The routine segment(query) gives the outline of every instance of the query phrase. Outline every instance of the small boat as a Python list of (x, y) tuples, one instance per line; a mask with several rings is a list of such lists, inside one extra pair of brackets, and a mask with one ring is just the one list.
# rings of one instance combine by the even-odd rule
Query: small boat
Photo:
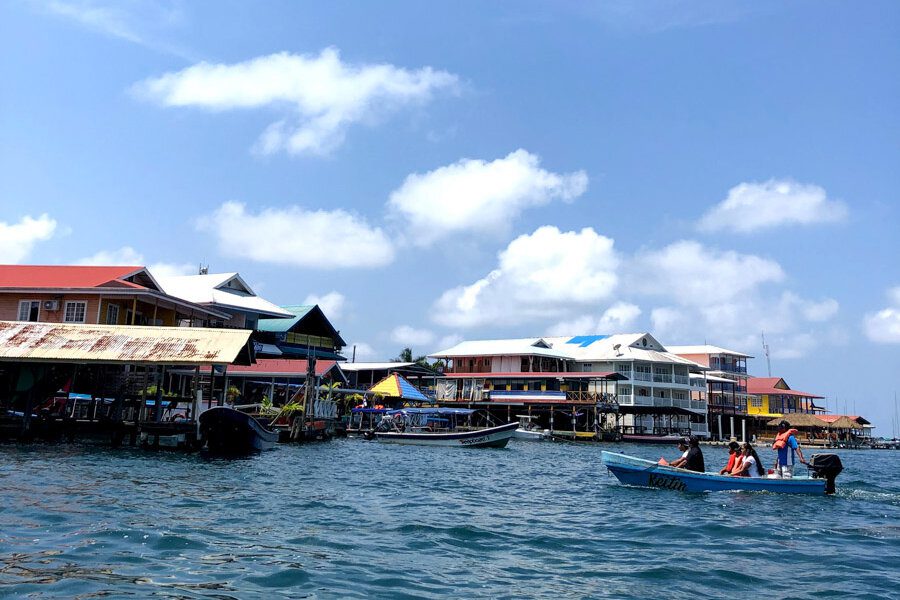
[(248, 414), (229, 407), (220, 406), (210, 408), (199, 415), (199, 428), (201, 447), (209, 452), (219, 454), (242, 454), (273, 449), (279, 437), (279, 433), (266, 428), (252, 416)]
[[(463, 447), (476, 448), (490, 447), (501, 448), (506, 446), (515, 433), (519, 423), (510, 423), (497, 426), (479, 426), (475, 423), (481, 415), (476, 409), (447, 408), (407, 408), (392, 412), (384, 417), (372, 435), (380, 442), (402, 444)], [(487, 418), (487, 414), (482, 415)]]
[(550, 430), (541, 429), (532, 421), (532, 417), (527, 415), (517, 415), (519, 422), (518, 427), (514, 433), (514, 439), (532, 441), (543, 441), (551, 439)]
[(834, 480), (842, 469), (839, 457), (833, 454), (813, 455), (810, 464), (813, 477), (797, 477), (782, 479), (724, 476), (717, 473), (702, 473), (661, 465), (655, 462), (626, 455), (602, 451), (602, 462), (613, 475), (624, 484), (636, 486), (668, 489), (687, 492), (740, 491), (762, 491), (797, 494), (819, 494), (834, 493)]

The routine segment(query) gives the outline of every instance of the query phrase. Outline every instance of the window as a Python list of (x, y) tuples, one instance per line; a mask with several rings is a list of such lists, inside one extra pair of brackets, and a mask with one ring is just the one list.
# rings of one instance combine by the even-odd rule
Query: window
[(27, 300), (19, 302), (18, 315), (18, 321), (25, 321), (34, 322), (39, 321), (40, 301), (32, 301)]
[(752, 407), (757, 408), (761, 408), (762, 406), (762, 398), (758, 396), (752, 396), (750, 397), (751, 405)]
[(114, 325), (118, 324), (119, 312), (119, 306), (115, 304), (109, 304), (107, 307), (106, 320), (106, 324)]
[(68, 323), (85, 323), (86, 306), (86, 302), (65, 302), (65, 314), (64, 321)]

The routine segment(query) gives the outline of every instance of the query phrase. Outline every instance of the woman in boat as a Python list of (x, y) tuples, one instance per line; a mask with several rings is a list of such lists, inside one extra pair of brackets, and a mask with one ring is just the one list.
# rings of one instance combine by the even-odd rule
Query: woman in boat
[(742, 447), (742, 452), (743, 460), (739, 467), (735, 471), (731, 473), (732, 476), (749, 477), (759, 478), (763, 476), (765, 472), (758, 455), (753, 446), (745, 442)]
[(741, 458), (742, 453), (740, 445), (735, 440), (728, 443), (729, 453), (728, 465), (719, 471), (719, 475), (726, 475), (732, 473), (738, 465), (738, 462)]

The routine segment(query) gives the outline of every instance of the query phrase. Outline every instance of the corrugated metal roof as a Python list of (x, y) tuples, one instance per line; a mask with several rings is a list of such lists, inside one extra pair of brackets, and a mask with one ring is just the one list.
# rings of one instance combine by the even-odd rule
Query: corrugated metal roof
[(681, 355), (697, 355), (724, 354), (746, 358), (753, 358), (753, 356), (736, 351), (727, 349), (713, 345), (667, 345), (666, 348), (670, 353)]
[(283, 333), (288, 331), (308, 314), (316, 305), (289, 305), (280, 307), (295, 316), (292, 318), (264, 319), (260, 319), (257, 327), (259, 331), (278, 333)]
[(0, 321), (0, 361), (44, 361), (86, 363), (113, 363), (181, 365), (232, 364), (247, 349), (251, 331), (234, 329), (67, 324)]
[(100, 266), (44, 265), (0, 265), (0, 287), (5, 288), (89, 288), (105, 286), (124, 287), (142, 287), (120, 280), (144, 271), (143, 266)]
[[(215, 274), (176, 276), (157, 278), (166, 293), (197, 304), (210, 305), (228, 310), (235, 309), (246, 312), (256, 313), (264, 317), (285, 318), (294, 317), (293, 313), (289, 312), (258, 296), (240, 277), (236, 272)], [(234, 289), (227, 285), (234, 280), (238, 286)]]

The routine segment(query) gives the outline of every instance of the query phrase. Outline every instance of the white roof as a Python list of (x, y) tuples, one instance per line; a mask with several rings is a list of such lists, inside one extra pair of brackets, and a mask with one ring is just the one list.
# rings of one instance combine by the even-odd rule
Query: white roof
[(293, 318), (295, 315), (256, 295), (237, 273), (221, 273), (215, 274), (164, 277), (157, 277), (158, 282), (167, 294), (198, 304), (219, 307), (247, 313), (254, 313), (267, 318)]
[(755, 358), (752, 356), (739, 352), (712, 345), (686, 345), (676, 346), (667, 346), (667, 350), (672, 353), (682, 355), (686, 354), (699, 355), (726, 354), (746, 358)]
[(429, 355), (438, 358), (446, 358), (472, 356), (526, 356), (531, 355), (567, 359), (572, 357), (564, 351), (550, 348), (545, 338), (522, 338), (518, 339), (484, 340), (463, 341), (451, 348)]
[(377, 370), (385, 370), (402, 368), (411, 366), (417, 363), (409, 362), (343, 362), (339, 365), (343, 371)]
[(735, 380), (717, 376), (706, 374), (692, 374), (688, 375), (692, 378), (705, 379), (707, 381), (729, 383), (736, 383)]
[(632, 361), (632, 360), (681, 364), (707, 371), (706, 367), (671, 353), (648, 333), (633, 333), (630, 334), (574, 336), (491, 340), (464, 341), (449, 349), (430, 354), (434, 357), (443, 358), (474, 356), (501, 356), (534, 355), (573, 360), (580, 362), (605, 361)]

